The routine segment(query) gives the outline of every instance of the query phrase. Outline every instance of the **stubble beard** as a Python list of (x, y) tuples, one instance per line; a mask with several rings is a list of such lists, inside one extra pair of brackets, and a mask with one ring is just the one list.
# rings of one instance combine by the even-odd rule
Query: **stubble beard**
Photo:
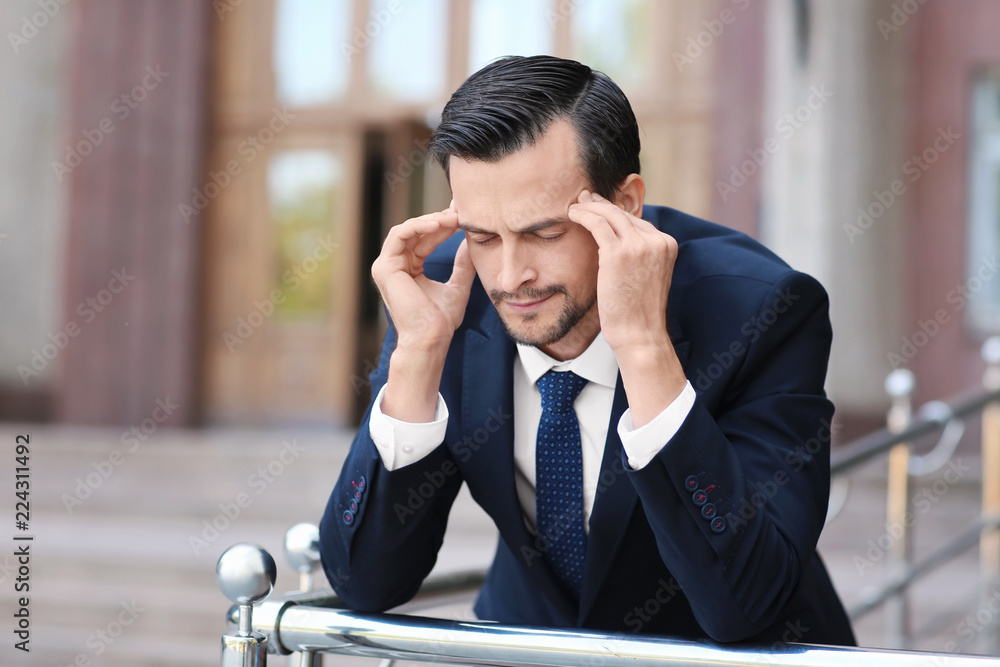
[[(491, 300), (497, 309), (506, 333), (515, 343), (537, 347), (550, 345), (566, 337), (577, 326), (596, 303), (596, 295), (586, 303), (582, 303), (572, 298), (563, 285), (556, 285), (545, 289), (529, 288), (519, 291), (516, 295), (498, 290), (491, 290), (490, 295)], [(521, 301), (528, 299), (535, 301), (541, 300), (557, 294), (563, 294), (564, 302), (556, 320), (551, 326), (531, 337), (515, 329), (516, 325), (509, 322), (500, 309), (501, 302), (515, 298)], [(514, 314), (518, 322), (531, 322), (538, 319), (538, 312), (534, 312), (522, 315)]]

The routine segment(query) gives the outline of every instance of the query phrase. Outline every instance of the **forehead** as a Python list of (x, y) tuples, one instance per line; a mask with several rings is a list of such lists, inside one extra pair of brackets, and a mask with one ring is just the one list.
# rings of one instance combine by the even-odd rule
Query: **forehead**
[(588, 187), (588, 181), (582, 169), (576, 133), (568, 121), (559, 118), (534, 144), (493, 163), (451, 157), (449, 164), (450, 181), (460, 221), (499, 232), (500, 227), (521, 228), (543, 219), (565, 217), (569, 205), (576, 201), (580, 191)]

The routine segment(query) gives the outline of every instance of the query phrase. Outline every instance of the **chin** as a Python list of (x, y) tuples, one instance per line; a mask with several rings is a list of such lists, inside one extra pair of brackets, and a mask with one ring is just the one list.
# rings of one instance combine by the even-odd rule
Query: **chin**
[(534, 313), (520, 318), (518, 323), (511, 323), (507, 318), (501, 317), (501, 321), (508, 337), (517, 343), (535, 347), (539, 347), (552, 344), (563, 337), (559, 331), (557, 323), (552, 323), (547, 327), (526, 325), (526, 323), (538, 323), (538, 315)]

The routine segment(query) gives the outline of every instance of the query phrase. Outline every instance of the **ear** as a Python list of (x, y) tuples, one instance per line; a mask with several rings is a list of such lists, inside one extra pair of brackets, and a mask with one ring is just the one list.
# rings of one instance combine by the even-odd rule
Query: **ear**
[(614, 203), (627, 212), (637, 217), (641, 217), (645, 194), (645, 184), (640, 174), (632, 173), (624, 180), (619, 188), (619, 192)]

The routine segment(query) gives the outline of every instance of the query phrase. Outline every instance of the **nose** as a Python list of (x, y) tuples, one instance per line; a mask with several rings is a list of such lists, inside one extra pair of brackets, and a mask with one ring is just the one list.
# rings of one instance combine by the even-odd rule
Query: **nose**
[(537, 279), (537, 274), (533, 268), (530, 254), (523, 244), (515, 242), (503, 243), (500, 273), (498, 277), (498, 287), (504, 292), (515, 293), (523, 286)]

